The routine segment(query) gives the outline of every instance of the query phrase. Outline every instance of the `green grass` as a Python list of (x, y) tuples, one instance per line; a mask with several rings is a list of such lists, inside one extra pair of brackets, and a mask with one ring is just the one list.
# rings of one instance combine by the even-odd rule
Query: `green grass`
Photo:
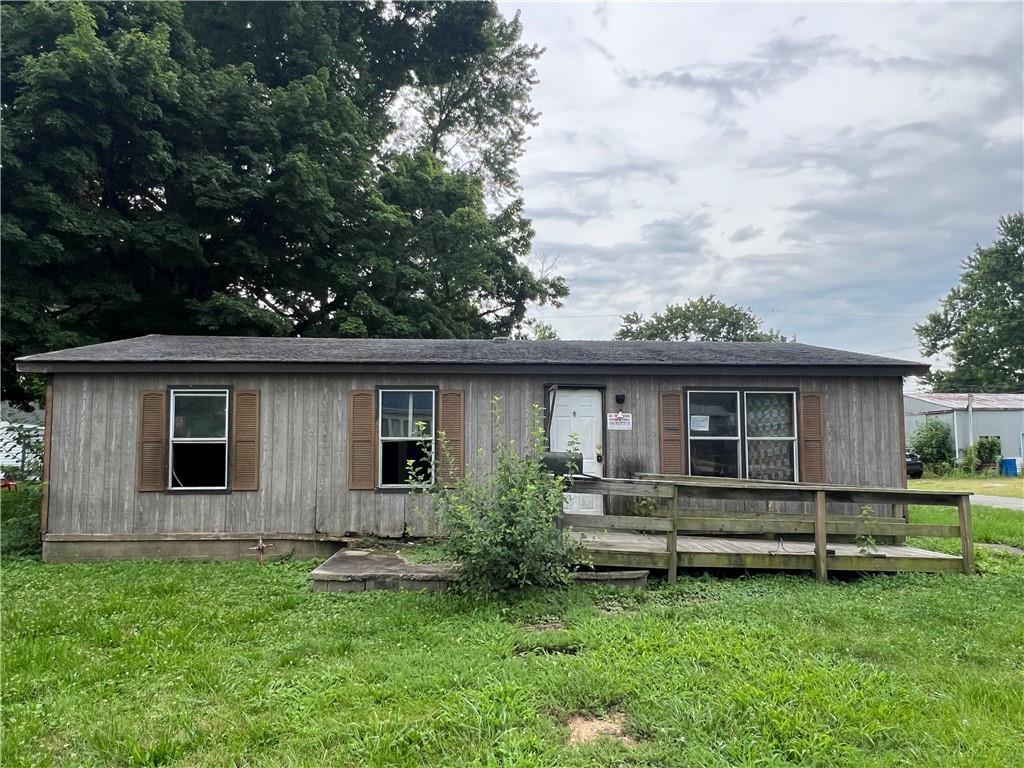
[(963, 478), (947, 477), (930, 477), (914, 480), (908, 480), (908, 487), (913, 489), (932, 490), (965, 490), (978, 494), (1024, 498), (1024, 477), (967, 477)]
[[(1024, 513), (1013, 510), (972, 504), (972, 525), (973, 539), (977, 542), (999, 543), (1024, 548)], [(910, 511), (910, 522), (916, 523), (958, 524), (958, 516), (955, 509), (929, 506), (911, 506)]]
[[(0, 765), (361, 766), (1020, 766), (1024, 759), (1024, 558), (978, 551), (983, 576), (901, 575), (817, 584), (810, 577), (688, 578), (643, 592), (585, 589), (531, 596), (514, 603), (477, 603), (452, 595), (400, 593), (312, 594), (305, 579), (312, 562), (42, 564), (24, 549), (7, 550), (6, 539), (31, 523), (35, 509), (8, 502), (3, 508), (2, 619), (3, 740)], [(563, 722), (575, 712), (623, 712), (637, 747), (608, 741), (570, 748)], [(565, 630), (530, 631), (529, 624), (564, 621)]]

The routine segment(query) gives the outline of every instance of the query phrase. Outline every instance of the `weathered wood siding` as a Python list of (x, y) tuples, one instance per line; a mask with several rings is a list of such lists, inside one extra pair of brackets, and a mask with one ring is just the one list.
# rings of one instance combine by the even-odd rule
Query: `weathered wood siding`
[[(494, 447), (499, 439), (526, 442), (534, 404), (541, 404), (545, 383), (604, 386), (607, 409), (614, 407), (614, 394), (625, 393), (624, 410), (633, 414), (634, 430), (606, 433), (607, 476), (625, 476), (634, 471), (658, 471), (658, 392), (691, 387), (784, 387), (825, 393), (827, 412), (827, 478), (828, 482), (901, 487), (903, 460), (899, 409), (903, 386), (898, 378), (842, 378), (726, 377), (418, 375), (282, 375), (59, 374), (55, 376), (48, 532), (141, 534), (183, 532), (373, 533), (388, 536), (431, 531), (429, 510), (417, 509), (406, 492), (348, 491), (348, 390), (407, 385), (433, 386), (466, 391), (466, 471), (487, 472), (494, 464)], [(177, 494), (136, 492), (135, 487), (139, 392), (171, 385), (228, 385), (262, 392), (260, 490), (249, 492)], [(706, 508), (753, 509), (749, 504), (695, 500), (690, 505)], [(493, 429), (490, 404), (498, 396), (505, 416), (500, 434)]]

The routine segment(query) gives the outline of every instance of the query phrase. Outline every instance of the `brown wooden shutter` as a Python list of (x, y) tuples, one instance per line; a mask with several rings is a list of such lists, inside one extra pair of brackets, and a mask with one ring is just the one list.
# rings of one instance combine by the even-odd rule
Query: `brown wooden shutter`
[(167, 392), (163, 390), (143, 390), (140, 399), (137, 480), (137, 491), (144, 492), (164, 491), (166, 487), (166, 470), (168, 433)]
[(800, 394), (799, 424), (800, 466), (800, 481), (807, 483), (826, 483), (825, 446), (825, 398), (823, 393), (806, 392)]
[(664, 474), (685, 474), (686, 469), (685, 462), (683, 424), (683, 392), (661, 392), (660, 396), (659, 413), (660, 459), (660, 472)]
[(439, 431), (444, 433), (448, 451), (443, 450), (439, 442), (439, 481), (446, 486), (452, 485), (463, 477), (465, 457), (465, 427), (464, 394), (463, 390), (442, 390), (439, 394), (440, 405), (439, 424)]
[(350, 395), (348, 421), (349, 419), (349, 490), (373, 490), (375, 486), (376, 433), (375, 392), (371, 390), (351, 390)]
[(232, 413), (231, 464), (232, 471), (231, 486), (232, 491), (255, 491), (259, 489), (260, 475), (260, 390), (235, 390)]

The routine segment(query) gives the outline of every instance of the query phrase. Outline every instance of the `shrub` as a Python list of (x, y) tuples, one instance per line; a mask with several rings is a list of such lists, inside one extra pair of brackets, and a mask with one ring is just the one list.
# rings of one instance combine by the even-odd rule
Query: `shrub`
[(17, 490), (0, 492), (0, 552), (4, 557), (19, 556), (38, 557), (41, 551), (40, 520), (40, 508), (44, 484), (38, 483), (21, 484)]
[(1000, 457), (1001, 453), (1001, 443), (998, 437), (989, 436), (980, 438), (975, 444), (974, 448), (978, 459), (981, 465), (990, 465), (996, 463)]
[[(541, 407), (535, 404), (529, 441), (521, 455), (514, 441), (498, 441), (496, 449), (496, 469), (481, 479), (470, 471), (450, 488), (438, 483), (425, 492), (431, 494), (434, 509), (445, 537), (442, 545), (447, 555), (459, 564), (458, 584), (465, 591), (480, 595), (505, 595), (526, 587), (564, 587), (570, 582), (570, 568), (578, 553), (578, 545), (556, 525), (563, 509), (563, 498), (567, 483), (564, 477), (549, 474), (542, 462), (544, 433)], [(496, 398), (492, 407), (495, 434), (503, 432), (500, 399)], [(425, 468), (410, 466), (411, 483), (423, 482)], [(444, 435), (439, 434), (441, 453), (449, 451)], [(438, 470), (436, 459), (433, 468), (435, 478)]]
[(951, 463), (955, 460), (953, 440), (950, 428), (944, 423), (934, 420), (928, 420), (913, 433), (908, 443), (910, 450), (920, 455), (923, 463), (932, 468)]

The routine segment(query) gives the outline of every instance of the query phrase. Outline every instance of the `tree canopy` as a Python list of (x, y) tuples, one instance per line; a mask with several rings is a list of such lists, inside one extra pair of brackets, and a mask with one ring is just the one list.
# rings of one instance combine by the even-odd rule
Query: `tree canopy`
[(736, 305), (728, 305), (711, 295), (690, 300), (683, 304), (668, 304), (663, 312), (655, 313), (646, 320), (642, 314), (634, 312), (623, 316), (621, 326), (614, 338), (628, 340), (699, 341), (754, 341), (758, 342), (787, 341), (786, 337), (772, 329), (763, 327), (763, 322), (749, 310)]
[(508, 335), (523, 323), (529, 304), (558, 303), (568, 293), (564, 280), (528, 268), (533, 230), (523, 213), (515, 167), (535, 114), (528, 105), (539, 48), (522, 43), (518, 18), (504, 19), (493, 3), (73, 3), (3, 4), (2, 72), (3, 398), (23, 403), (31, 398), (12, 361), (21, 354), (148, 333), (339, 336), (472, 337)]
[(931, 373), (927, 380), (936, 392), (1024, 392), (1024, 211), (1000, 218), (998, 239), (988, 247), (978, 246), (963, 262), (960, 281), (942, 301), (940, 307), (915, 328), (924, 355), (942, 354), (948, 357), (952, 367)]

